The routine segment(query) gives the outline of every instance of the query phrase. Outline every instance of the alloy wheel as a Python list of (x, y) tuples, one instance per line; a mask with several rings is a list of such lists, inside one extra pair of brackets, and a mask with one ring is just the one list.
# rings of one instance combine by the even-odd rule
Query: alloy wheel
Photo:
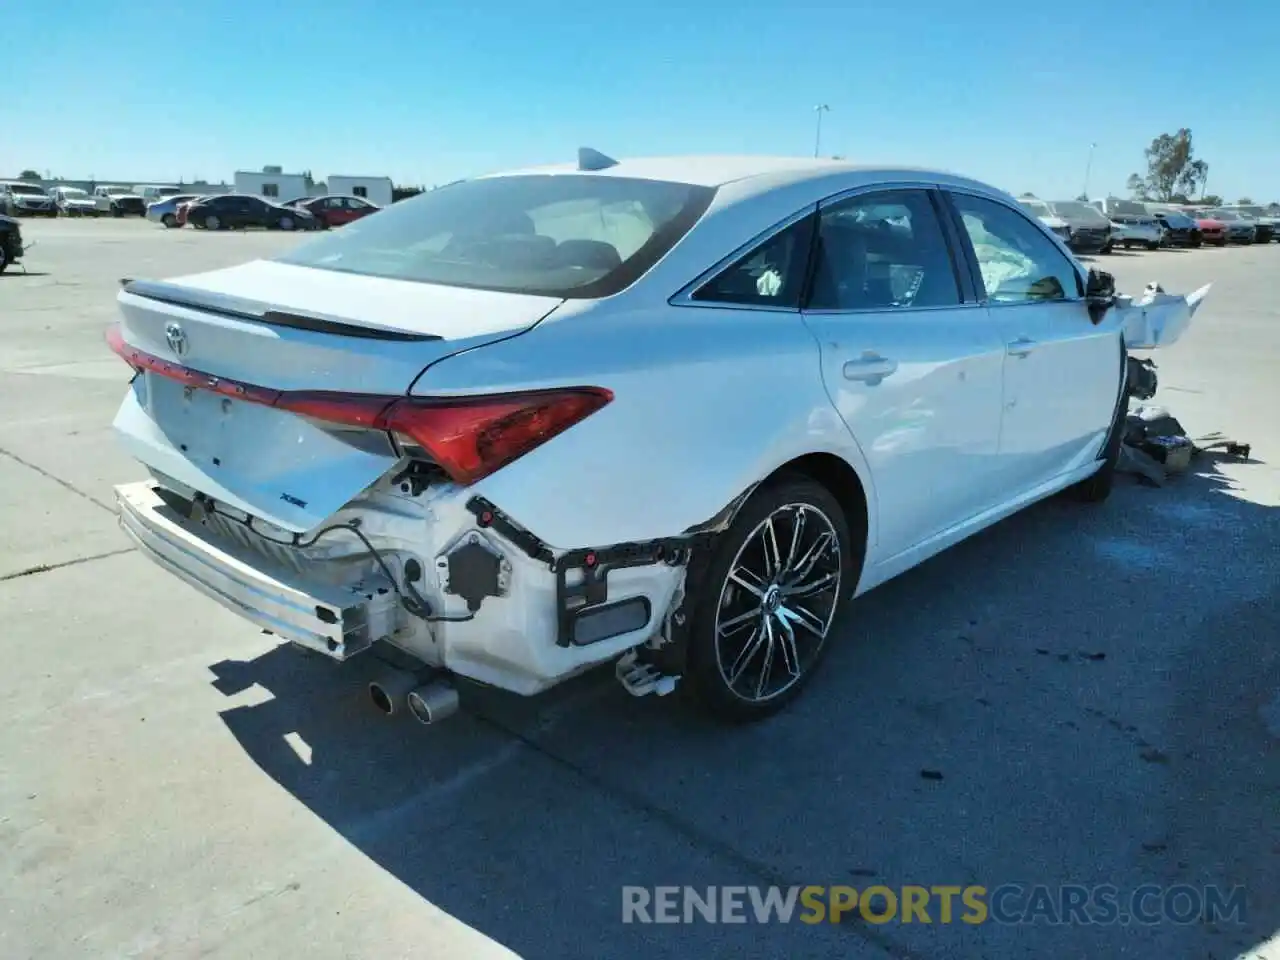
[(839, 605), (842, 576), (842, 547), (836, 527), (828, 516), (812, 504), (792, 503), (778, 507), (746, 537), (729, 567), (718, 601), (715, 623), (715, 653), (721, 677), (727, 689), (744, 702), (760, 704), (777, 698), (801, 680), (819, 655)]

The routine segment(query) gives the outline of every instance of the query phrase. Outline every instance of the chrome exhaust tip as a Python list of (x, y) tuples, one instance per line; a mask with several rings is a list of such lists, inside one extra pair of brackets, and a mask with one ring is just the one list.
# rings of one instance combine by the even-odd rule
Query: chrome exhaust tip
[(410, 712), (422, 725), (430, 725), (438, 723), (454, 715), (458, 711), (460, 699), (456, 688), (446, 681), (438, 679), (422, 685), (408, 692), (406, 700)]
[(401, 671), (394, 671), (385, 674), (369, 683), (368, 688), (370, 698), (376, 708), (385, 715), (392, 716), (399, 712), (407, 694), (417, 686), (419, 681), (413, 674)]

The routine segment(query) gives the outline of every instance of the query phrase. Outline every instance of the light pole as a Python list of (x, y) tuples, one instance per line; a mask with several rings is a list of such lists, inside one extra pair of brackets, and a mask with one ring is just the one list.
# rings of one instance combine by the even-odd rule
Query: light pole
[(1088, 200), (1088, 193), (1092, 159), (1097, 144), (1091, 142), (1089, 150), (1085, 173), (1083, 195), (1086, 201)]
[(814, 107), (817, 116), (815, 140), (814, 157), (817, 158), (820, 152), (820, 145), (822, 118), (823, 112), (829, 112), (830, 108), (827, 104), (819, 104)]

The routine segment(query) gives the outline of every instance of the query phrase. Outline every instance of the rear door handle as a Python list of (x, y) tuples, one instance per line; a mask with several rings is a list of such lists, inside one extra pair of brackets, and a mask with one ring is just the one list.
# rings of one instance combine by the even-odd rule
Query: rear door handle
[(1026, 337), (1019, 337), (1019, 338), (1007, 344), (1007, 352), (1010, 356), (1021, 357), (1025, 357), (1032, 352), (1036, 345), (1036, 342)]
[(843, 374), (846, 379), (865, 382), (869, 385), (876, 385), (886, 377), (892, 375), (898, 368), (897, 361), (883, 357), (873, 352), (866, 352), (857, 360), (847, 361), (843, 367)]

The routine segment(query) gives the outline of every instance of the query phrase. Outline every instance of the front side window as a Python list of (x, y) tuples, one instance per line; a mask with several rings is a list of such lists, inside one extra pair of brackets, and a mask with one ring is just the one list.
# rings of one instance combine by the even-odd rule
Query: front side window
[(795, 309), (799, 306), (807, 267), (813, 218), (807, 217), (781, 231), (755, 248), (694, 293), (693, 299), (700, 302), (723, 303)]
[(962, 302), (950, 250), (928, 194), (922, 190), (898, 190), (860, 195), (822, 210), (819, 224), (814, 275), (807, 308), (818, 310), (872, 310), (952, 306)]
[(619, 292), (653, 266), (693, 225), (713, 200), (714, 188), (682, 183), (585, 174), (533, 175), (482, 178), (459, 182), (426, 192), (386, 208), (378, 217), (361, 218), (339, 231), (302, 244), (277, 258), (277, 262), (335, 271), (471, 288), (562, 297), (603, 297)]
[(1001, 303), (1072, 299), (1083, 295), (1075, 265), (1038, 227), (1021, 214), (995, 201), (964, 194), (953, 194), (953, 200), (974, 251), (988, 300)]

